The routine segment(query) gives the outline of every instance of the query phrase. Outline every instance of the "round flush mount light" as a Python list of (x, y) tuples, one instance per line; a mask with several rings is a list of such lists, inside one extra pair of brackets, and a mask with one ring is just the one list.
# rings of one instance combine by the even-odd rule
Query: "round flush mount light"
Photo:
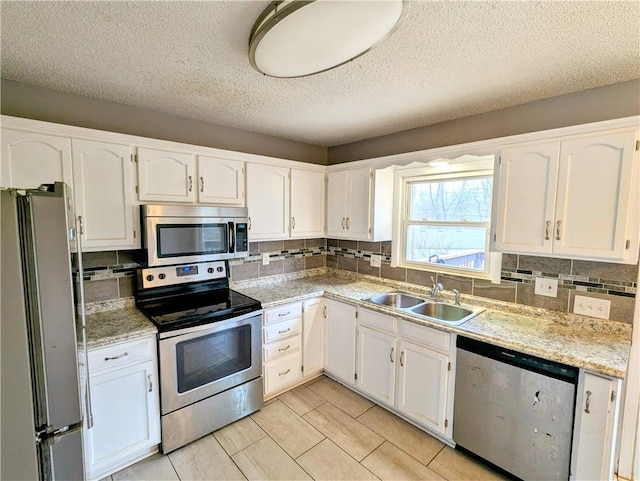
[(387, 38), (397, 28), (408, 12), (409, 0), (384, 0), (373, 1), (353, 0), (347, 1), (325, 0), (285, 0), (270, 3), (254, 24), (249, 41), (249, 57), (251, 64), (257, 71), (270, 76), (284, 78), (300, 77), (319, 73), (339, 66), (364, 54)]

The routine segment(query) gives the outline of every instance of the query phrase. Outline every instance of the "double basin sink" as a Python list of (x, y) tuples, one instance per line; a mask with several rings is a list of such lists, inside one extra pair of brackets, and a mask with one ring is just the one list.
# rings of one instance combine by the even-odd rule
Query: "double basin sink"
[(392, 292), (375, 296), (366, 300), (374, 304), (387, 306), (427, 319), (452, 325), (460, 325), (484, 311), (484, 308), (466, 307), (441, 302), (430, 299), (421, 298), (410, 294), (399, 292)]

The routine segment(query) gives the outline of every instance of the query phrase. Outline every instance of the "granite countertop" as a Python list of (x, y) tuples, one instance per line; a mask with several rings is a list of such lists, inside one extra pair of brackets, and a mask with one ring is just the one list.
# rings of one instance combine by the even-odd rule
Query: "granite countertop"
[(484, 312), (459, 326), (455, 326), (429, 320), (386, 306), (379, 306), (364, 300), (377, 294), (399, 289), (405, 292), (412, 292), (424, 297), (428, 291), (424, 289), (420, 291), (410, 285), (396, 285), (392, 282), (370, 282), (356, 277), (349, 279), (328, 274), (318, 276), (261, 285), (237, 283), (233, 288), (262, 302), (264, 308), (321, 296), (347, 302), (424, 325), (518, 351), (618, 378), (624, 378), (630, 350), (631, 326), (620, 322), (599, 320), (573, 314), (563, 314), (541, 309), (466, 296), (462, 296), (462, 304), (486, 307)]
[[(265, 309), (288, 303), (323, 296), (363, 307), (431, 327), (577, 367), (619, 378), (624, 378), (630, 349), (631, 325), (618, 322), (602, 320), (469, 296), (462, 296), (462, 304), (485, 307), (485, 311), (462, 325), (456, 326), (429, 320), (386, 306), (376, 305), (365, 300), (377, 294), (398, 290), (413, 293), (423, 297), (428, 296), (428, 290), (414, 285), (378, 279), (374, 282), (361, 275), (340, 275), (328, 274), (276, 282), (260, 280), (233, 284), (232, 288), (260, 301)], [(108, 305), (111, 310), (99, 311), (88, 309), (87, 323), (88, 345), (91, 349), (156, 333), (156, 326), (130, 303), (123, 303), (122, 306)], [(443, 293), (444, 300), (449, 300), (447, 293)]]
[(87, 331), (87, 343), (88, 349), (93, 349), (115, 343), (122, 342), (157, 333), (155, 325), (143, 314), (136, 307), (126, 307), (102, 312), (97, 312), (87, 315), (86, 319)]

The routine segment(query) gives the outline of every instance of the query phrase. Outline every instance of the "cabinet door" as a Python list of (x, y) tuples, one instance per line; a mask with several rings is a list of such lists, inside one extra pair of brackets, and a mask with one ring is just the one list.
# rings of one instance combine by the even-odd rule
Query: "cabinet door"
[(198, 202), (240, 206), (244, 205), (244, 162), (237, 160), (202, 156), (198, 156)]
[(347, 199), (347, 171), (340, 171), (338, 172), (332, 172), (328, 174), (327, 187), (327, 211), (326, 215), (327, 221), (327, 237), (346, 237)]
[(289, 228), (289, 168), (268, 165), (247, 163), (247, 203), (249, 219), (249, 231), (250, 241), (270, 239), (281, 239), (288, 238)]
[(576, 417), (574, 431), (572, 473), (571, 480), (606, 480), (613, 479), (614, 442), (617, 423), (619, 380), (587, 373), (580, 380), (576, 402)]
[(356, 385), (365, 392), (375, 399), (389, 406), (393, 406), (395, 397), (395, 385), (396, 337), (364, 326), (360, 325), (357, 328), (356, 367), (357, 378)]
[(38, 188), (42, 183), (65, 182), (69, 187), (73, 185), (71, 158), (71, 142), (68, 138), (8, 129), (2, 129), (0, 187), (31, 188)]
[(396, 406), (399, 411), (420, 423), (444, 435), (449, 423), (446, 419), (447, 405), (447, 395), (449, 379), (449, 357), (419, 345), (401, 339), (399, 345), (400, 353), (398, 378), (398, 389)]
[(506, 251), (534, 253), (550, 253), (553, 245), (553, 225), (559, 153), (559, 142), (548, 144), (509, 148), (502, 150), (500, 166), (498, 203), (494, 244), (497, 251)]
[(142, 449), (155, 446), (160, 442), (159, 430), (158, 385), (155, 375), (154, 363), (150, 361), (124, 368), (106, 372), (100, 375), (92, 376), (90, 380), (92, 407), (94, 426), (86, 431), (87, 437), (85, 459), (89, 478), (95, 478), (120, 466)]
[(349, 238), (366, 240), (370, 238), (371, 230), (371, 193), (372, 175), (370, 167), (361, 169), (353, 169), (348, 171), (347, 201), (348, 207), (348, 213), (346, 223)]
[(324, 300), (327, 307), (327, 317), (325, 321), (324, 338), (324, 350), (325, 354), (324, 365), (326, 371), (332, 375), (348, 384), (353, 384), (355, 371), (355, 334), (356, 330), (355, 321), (356, 310), (355, 306), (331, 300)]
[(320, 172), (291, 169), (291, 195), (290, 199), (291, 213), (291, 238), (312, 237), (324, 237), (325, 209), (325, 176), (324, 172)]
[(182, 202), (193, 202), (195, 198), (194, 170), (195, 162), (195, 156), (190, 154), (143, 148), (138, 148), (137, 154), (138, 166), (139, 201)]
[(323, 367), (323, 339), (324, 317), (324, 307), (322, 299), (314, 299), (303, 302), (303, 328), (302, 332), (303, 340), (302, 346), (303, 360), (303, 372), (304, 376), (308, 376), (316, 374), (322, 371)]
[[(627, 224), (630, 210), (633, 161), (635, 150), (635, 132), (579, 139), (563, 142), (561, 148), (558, 181), (558, 194), (556, 206), (554, 232), (554, 253), (599, 259), (622, 260), (628, 252), (625, 245), (631, 233), (627, 233)], [(633, 254), (637, 254), (637, 247)]]
[(127, 145), (72, 139), (74, 182), (74, 192), (76, 215), (82, 218), (82, 244), (84, 250), (111, 250), (136, 247), (137, 238), (134, 226), (134, 216), (132, 158), (132, 148)]

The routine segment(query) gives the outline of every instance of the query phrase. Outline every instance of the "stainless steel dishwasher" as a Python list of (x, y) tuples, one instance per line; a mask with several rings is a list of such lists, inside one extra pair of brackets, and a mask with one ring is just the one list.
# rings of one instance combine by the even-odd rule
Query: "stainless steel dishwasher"
[(462, 337), (458, 337), (453, 437), (456, 444), (523, 480), (568, 480), (569, 476), (576, 388), (579, 369)]

